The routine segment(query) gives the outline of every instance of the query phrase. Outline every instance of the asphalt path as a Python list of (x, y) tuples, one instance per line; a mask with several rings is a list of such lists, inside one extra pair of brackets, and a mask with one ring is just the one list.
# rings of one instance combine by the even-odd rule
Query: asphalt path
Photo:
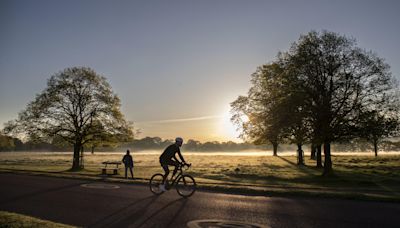
[[(225, 221), (224, 227), (239, 227), (239, 224), (256, 224), (270, 227), (400, 227), (400, 204), (396, 203), (373, 202), (346, 200), (341, 199), (265, 197), (224, 194), (198, 191), (192, 197), (185, 199), (172, 190), (160, 196), (154, 196), (149, 190), (147, 186), (141, 185), (100, 182), (93, 182), (82, 180), (57, 178), (4, 173), (0, 173), (0, 210), (14, 212), (62, 223), (84, 227), (187, 227), (187, 224), (195, 224), (197, 220), (223, 220), (220, 225)], [(208, 222), (202, 221), (203, 225), (207, 224), (211, 227), (212, 221)]]

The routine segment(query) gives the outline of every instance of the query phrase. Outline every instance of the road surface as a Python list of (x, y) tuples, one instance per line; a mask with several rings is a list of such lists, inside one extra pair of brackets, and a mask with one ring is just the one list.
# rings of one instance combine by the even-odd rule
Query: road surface
[(4, 173), (0, 173), (0, 210), (15, 212), (53, 221), (73, 225), (87, 227), (187, 227), (187, 223), (194, 224), (196, 220), (224, 220), (227, 225), (228, 221), (258, 224), (268, 227), (400, 227), (400, 204), (396, 203), (370, 202), (333, 199), (326, 199), (242, 196), (198, 191), (188, 199), (183, 199), (173, 190), (159, 196), (152, 195), (147, 186), (96, 182), (89, 181)]

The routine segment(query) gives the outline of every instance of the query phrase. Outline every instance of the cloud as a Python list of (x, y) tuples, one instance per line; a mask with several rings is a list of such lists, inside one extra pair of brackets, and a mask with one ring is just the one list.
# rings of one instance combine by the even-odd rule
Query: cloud
[(224, 118), (223, 117), (222, 115), (209, 115), (211, 116), (206, 116), (196, 117), (188, 118), (172, 119), (162, 120), (146, 121), (138, 122), (141, 123), (167, 123), (184, 122), (199, 121), (203, 120), (214, 119)]

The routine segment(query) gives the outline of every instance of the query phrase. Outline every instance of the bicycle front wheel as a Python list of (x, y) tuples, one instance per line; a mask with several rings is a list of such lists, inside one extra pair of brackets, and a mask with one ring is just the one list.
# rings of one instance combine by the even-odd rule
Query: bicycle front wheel
[(177, 182), (176, 187), (176, 189), (179, 195), (180, 195), (183, 197), (190, 197), (196, 190), (196, 183), (194, 179), (194, 178), (189, 175), (182, 175)]
[(157, 195), (159, 195), (163, 193), (163, 192), (165, 192), (160, 189), (160, 185), (162, 185), (163, 179), (163, 175), (161, 174), (156, 174), (152, 176), (150, 180), (149, 185), (151, 192)]

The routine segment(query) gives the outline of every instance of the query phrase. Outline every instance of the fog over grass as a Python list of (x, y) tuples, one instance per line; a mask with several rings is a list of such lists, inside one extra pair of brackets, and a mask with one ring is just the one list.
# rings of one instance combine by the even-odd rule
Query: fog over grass
[[(376, 158), (373, 153), (337, 153), (332, 157), (334, 164), (334, 176), (327, 178), (321, 178), (322, 169), (316, 168), (316, 160), (310, 160), (306, 154), (305, 166), (297, 166), (297, 157), (289, 154), (294, 152), (280, 153), (280, 156), (269, 156), (270, 152), (261, 151), (245, 152), (188, 152), (184, 151), (183, 154), (186, 161), (192, 164), (191, 168), (184, 171), (194, 177), (199, 187), (216, 188), (223, 188), (227, 191), (235, 191), (231, 188), (238, 188), (245, 191), (252, 189), (279, 192), (304, 192), (300, 194), (341, 194), (345, 197), (350, 196), (369, 197), (372, 191), (374, 198), (383, 199), (387, 198), (399, 200), (400, 184), (400, 152), (388, 153), (382, 153)], [(0, 172), (12, 172), (55, 176), (73, 178), (84, 178), (102, 180), (106, 179), (132, 184), (132, 180), (124, 180), (123, 165), (118, 175), (108, 176), (101, 176), (101, 170), (104, 166), (101, 162), (108, 161), (121, 161), (124, 152), (98, 152), (94, 154), (87, 152), (84, 156), (85, 169), (78, 172), (70, 172), (71, 158), (71, 152), (9, 152), (0, 154)], [(162, 151), (137, 151), (132, 153), (134, 161), (134, 170), (135, 182), (147, 183), (151, 176), (156, 173), (164, 173), (159, 163), (159, 156)]]
[[(182, 155), (205, 156), (213, 156), (217, 155), (232, 156), (273, 156), (273, 151), (251, 150), (247, 150), (245, 151), (236, 151), (232, 152), (224, 151), (182, 151)], [(62, 152), (56, 151), (52, 152), (36, 151), (7, 151), (5, 152), (0, 152), (0, 159), (1, 157), (1, 153), (8, 154), (15, 153), (19, 156), (31, 156), (32, 154), (51, 155), (70, 155), (74, 152)], [(374, 156), (373, 151), (337, 151), (332, 153), (333, 155), (348, 156)], [(164, 150), (130, 150), (132, 155), (160, 155)], [(94, 155), (122, 155), (126, 153), (123, 149), (122, 151), (101, 151), (99, 152), (95, 151)], [(278, 156), (296, 156), (298, 152), (291, 150), (278, 151)], [(379, 151), (379, 155), (400, 155), (400, 151)], [(87, 151), (83, 154), (93, 156), (90, 151)], [(304, 152), (305, 156), (309, 156), (310, 152), (308, 150)]]

